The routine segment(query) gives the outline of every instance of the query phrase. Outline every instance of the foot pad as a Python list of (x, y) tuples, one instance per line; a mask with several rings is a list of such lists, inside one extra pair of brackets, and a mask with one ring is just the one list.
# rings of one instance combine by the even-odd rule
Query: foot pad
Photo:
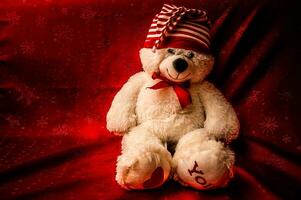
[(143, 185), (144, 188), (153, 188), (157, 186), (160, 186), (161, 184), (164, 180), (164, 172), (162, 168), (163, 167), (157, 167), (152, 174), (151, 178), (144, 182)]

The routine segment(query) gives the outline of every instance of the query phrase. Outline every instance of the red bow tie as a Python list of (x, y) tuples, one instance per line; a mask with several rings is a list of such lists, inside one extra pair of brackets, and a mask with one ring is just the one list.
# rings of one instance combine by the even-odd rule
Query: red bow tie
[(190, 85), (190, 83), (191, 82), (187, 81), (181, 83), (173, 82), (164, 77), (161, 76), (157, 73), (153, 73), (152, 78), (153, 79), (160, 79), (161, 81), (150, 87), (148, 88), (152, 89), (156, 89), (155, 90), (167, 87), (173, 87), (174, 90), (177, 96), (179, 101), (182, 108), (184, 108), (190, 104), (191, 104), (192, 100), (191, 101), (191, 96), (188, 89)]

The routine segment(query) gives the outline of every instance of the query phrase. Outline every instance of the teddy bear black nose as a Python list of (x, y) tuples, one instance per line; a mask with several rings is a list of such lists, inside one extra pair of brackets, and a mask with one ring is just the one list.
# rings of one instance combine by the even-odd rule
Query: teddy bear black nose
[(173, 66), (178, 73), (180, 73), (186, 70), (188, 66), (188, 64), (184, 59), (180, 58), (177, 59), (173, 61)]

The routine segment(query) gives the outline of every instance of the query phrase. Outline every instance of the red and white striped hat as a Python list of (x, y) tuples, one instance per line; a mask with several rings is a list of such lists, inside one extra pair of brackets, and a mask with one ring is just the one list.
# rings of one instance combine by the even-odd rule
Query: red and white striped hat
[(144, 45), (145, 48), (152, 48), (154, 52), (156, 49), (172, 47), (173, 48), (179, 48), (196, 51), (197, 52), (208, 52), (210, 49), (210, 33), (209, 35), (210, 22), (205, 11), (200, 10), (196, 9), (188, 9), (184, 7), (177, 7), (174, 5), (164, 4), (161, 11), (157, 14), (153, 20), (146, 38)]

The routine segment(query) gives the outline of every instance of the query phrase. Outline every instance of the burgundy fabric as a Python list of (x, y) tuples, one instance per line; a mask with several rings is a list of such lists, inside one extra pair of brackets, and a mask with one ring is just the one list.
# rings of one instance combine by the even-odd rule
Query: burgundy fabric
[(212, 48), (216, 56), (216, 63), (213, 71), (209, 78), (225, 95), (234, 106), (238, 114), (241, 125), (240, 137), (232, 145), (237, 157), (234, 179), (226, 189), (203, 192), (184, 187), (177, 183), (170, 181), (159, 189), (146, 191), (126, 191), (119, 187), (114, 179), (116, 157), (120, 152), (120, 137), (111, 135), (105, 128), (105, 116), (113, 97), (128, 77), (142, 69), (137, 52), (142, 46), (152, 19), (162, 6), (162, 0), (117, 0), (1, 0), (0, 5), (0, 181), (0, 199), (205, 199), (298, 199), (301, 190), (300, 145), (301, 115), (300, 74), (300, 38), (299, 7), (288, 1), (228, 0), (176, 1), (166, 0), (167, 3), (205, 9), (212, 21)]

